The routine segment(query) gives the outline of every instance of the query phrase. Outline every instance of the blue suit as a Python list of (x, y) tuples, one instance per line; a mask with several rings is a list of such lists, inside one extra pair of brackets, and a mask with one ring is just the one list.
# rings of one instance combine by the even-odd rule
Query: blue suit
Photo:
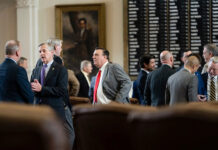
[(205, 85), (204, 81), (200, 72), (196, 71), (198, 72), (195, 72), (195, 74), (198, 78), (198, 94), (205, 95), (207, 95), (207, 89)]
[(137, 81), (136, 79), (133, 83), (133, 97), (138, 99), (140, 104), (143, 105), (145, 105), (144, 95), (144, 91), (147, 78), (148, 74), (146, 71), (142, 70), (139, 72), (138, 78), (137, 76)]
[(96, 76), (95, 76), (91, 78), (91, 81), (89, 91), (89, 97), (91, 101), (92, 104), (93, 102), (93, 98), (95, 85)]
[(12, 59), (6, 58), (2, 64), (0, 66), (0, 101), (8, 101), (24, 103), (33, 103), (33, 100), (34, 96), (29, 82), (28, 79), (26, 71), (23, 67), (18, 66)]

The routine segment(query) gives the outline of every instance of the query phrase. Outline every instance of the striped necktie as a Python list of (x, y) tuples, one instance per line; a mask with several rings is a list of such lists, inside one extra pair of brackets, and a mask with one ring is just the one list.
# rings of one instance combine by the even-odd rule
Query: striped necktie
[(211, 77), (210, 86), (210, 99), (211, 101), (215, 101), (216, 99), (216, 95), (215, 82), (215, 78), (213, 77)]

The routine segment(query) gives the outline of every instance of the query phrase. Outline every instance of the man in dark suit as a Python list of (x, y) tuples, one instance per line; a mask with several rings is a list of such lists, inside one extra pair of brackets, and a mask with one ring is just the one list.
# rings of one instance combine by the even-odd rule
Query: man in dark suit
[(186, 61), (185, 60), (184, 68), (177, 72), (171, 76), (169, 78), (167, 82), (166, 93), (166, 99), (165, 97), (166, 104), (173, 105), (181, 103), (185, 103), (198, 100), (197, 93), (198, 95), (198, 79), (196, 75), (195, 77), (195, 73), (198, 69), (200, 65), (200, 56), (193, 54), (190, 57), (189, 55)]
[[(199, 95), (199, 100), (202, 101), (218, 101), (218, 56), (215, 56), (211, 57), (208, 63), (208, 72), (203, 74), (202, 75), (203, 80), (205, 85), (205, 87), (207, 90), (207, 95)], [(211, 93), (212, 87), (211, 83), (214, 82), (214, 91), (212, 92)], [(212, 93), (214, 94), (211, 94)]]
[(128, 95), (131, 88), (131, 81), (129, 77), (122, 68), (118, 64), (110, 63), (109, 60), (109, 52), (106, 50), (102, 48), (96, 48), (93, 55), (93, 60), (94, 64), (98, 69), (99, 67), (99, 71), (96, 78), (94, 92), (94, 100), (93, 98), (94, 103), (103, 104), (107, 104), (113, 101), (115, 101), (121, 103), (129, 103), (129, 100)]
[[(50, 43), (43, 43), (39, 45), (39, 51), (42, 62), (43, 62), (43, 66), (36, 67), (33, 71), (32, 74), (31, 79), (31, 83), (32, 89), (35, 93), (36, 100), (36, 104), (42, 104), (47, 105), (54, 109), (58, 115), (64, 122), (64, 126), (67, 134), (71, 143), (72, 144), (74, 140), (74, 136), (72, 124), (72, 117), (69, 106), (69, 99), (67, 85), (68, 87), (68, 75), (67, 71), (64, 67), (53, 60), (54, 50), (54, 46)], [(71, 115), (66, 115), (66, 113), (70, 114)]]
[(4, 61), (0, 66), (0, 101), (11, 101), (23, 103), (33, 103), (33, 93), (31, 89), (30, 83), (29, 83), (26, 71), (23, 67), (18, 66), (16, 63), (19, 59), (21, 50), (20, 46), (20, 42), (15, 40), (11, 40), (7, 42), (6, 41), (5, 50), (6, 54), (6, 58)]
[[(54, 46), (54, 56), (53, 60), (58, 63), (58, 64), (63, 65), (63, 62), (61, 57), (60, 57), (62, 49), (62, 40), (53, 38), (51, 38), (47, 40), (47, 42)], [(41, 66), (42, 66), (43, 63), (41, 59), (38, 59), (36, 66), (36, 67)]]
[(176, 72), (172, 69), (174, 60), (173, 57), (172, 53), (166, 50), (160, 53), (160, 58), (162, 65), (162, 66), (156, 70), (155, 70), (150, 73), (149, 74), (147, 78), (144, 94), (145, 102), (146, 105), (156, 106), (160, 106), (165, 104), (165, 94), (166, 84), (169, 77), (170, 76), (174, 73)]
[(89, 92), (90, 84), (89, 74), (92, 72), (92, 66), (91, 62), (87, 60), (83, 60), (81, 63), (80, 70), (81, 68), (81, 72), (76, 75), (77, 78), (80, 84), (80, 87), (78, 95), (80, 97), (89, 97), (88, 92)]
[(138, 99), (140, 104), (143, 105), (145, 105), (144, 98), (144, 93), (145, 85), (147, 77), (148, 74), (155, 69), (155, 57), (153, 55), (145, 54), (140, 57), (140, 65), (141, 69), (137, 78), (138, 79), (134, 81), (133, 86), (133, 98), (137, 98)]

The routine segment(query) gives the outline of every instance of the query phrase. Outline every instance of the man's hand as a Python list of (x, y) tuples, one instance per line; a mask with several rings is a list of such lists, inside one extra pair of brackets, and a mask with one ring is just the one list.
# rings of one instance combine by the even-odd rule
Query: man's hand
[(207, 100), (205, 95), (197, 95), (199, 101), (204, 102)]
[(34, 82), (31, 82), (31, 87), (34, 92), (40, 92), (42, 90), (42, 86), (41, 85), (37, 79), (34, 79)]

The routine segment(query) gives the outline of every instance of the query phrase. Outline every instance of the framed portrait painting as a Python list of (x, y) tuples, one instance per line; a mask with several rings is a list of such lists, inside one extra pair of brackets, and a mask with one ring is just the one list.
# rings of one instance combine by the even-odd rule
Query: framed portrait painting
[(64, 60), (64, 64), (66, 68), (71, 69), (77, 74), (80, 70), (80, 64), (82, 60), (88, 60), (92, 61), (92, 57), (95, 47), (101, 47), (105, 48), (106, 44), (105, 43), (105, 5), (101, 3), (99, 4), (75, 5), (57, 5), (55, 8), (56, 20), (55, 18), (56, 24), (56, 37), (57, 37), (63, 40), (63, 51), (62, 56)]

